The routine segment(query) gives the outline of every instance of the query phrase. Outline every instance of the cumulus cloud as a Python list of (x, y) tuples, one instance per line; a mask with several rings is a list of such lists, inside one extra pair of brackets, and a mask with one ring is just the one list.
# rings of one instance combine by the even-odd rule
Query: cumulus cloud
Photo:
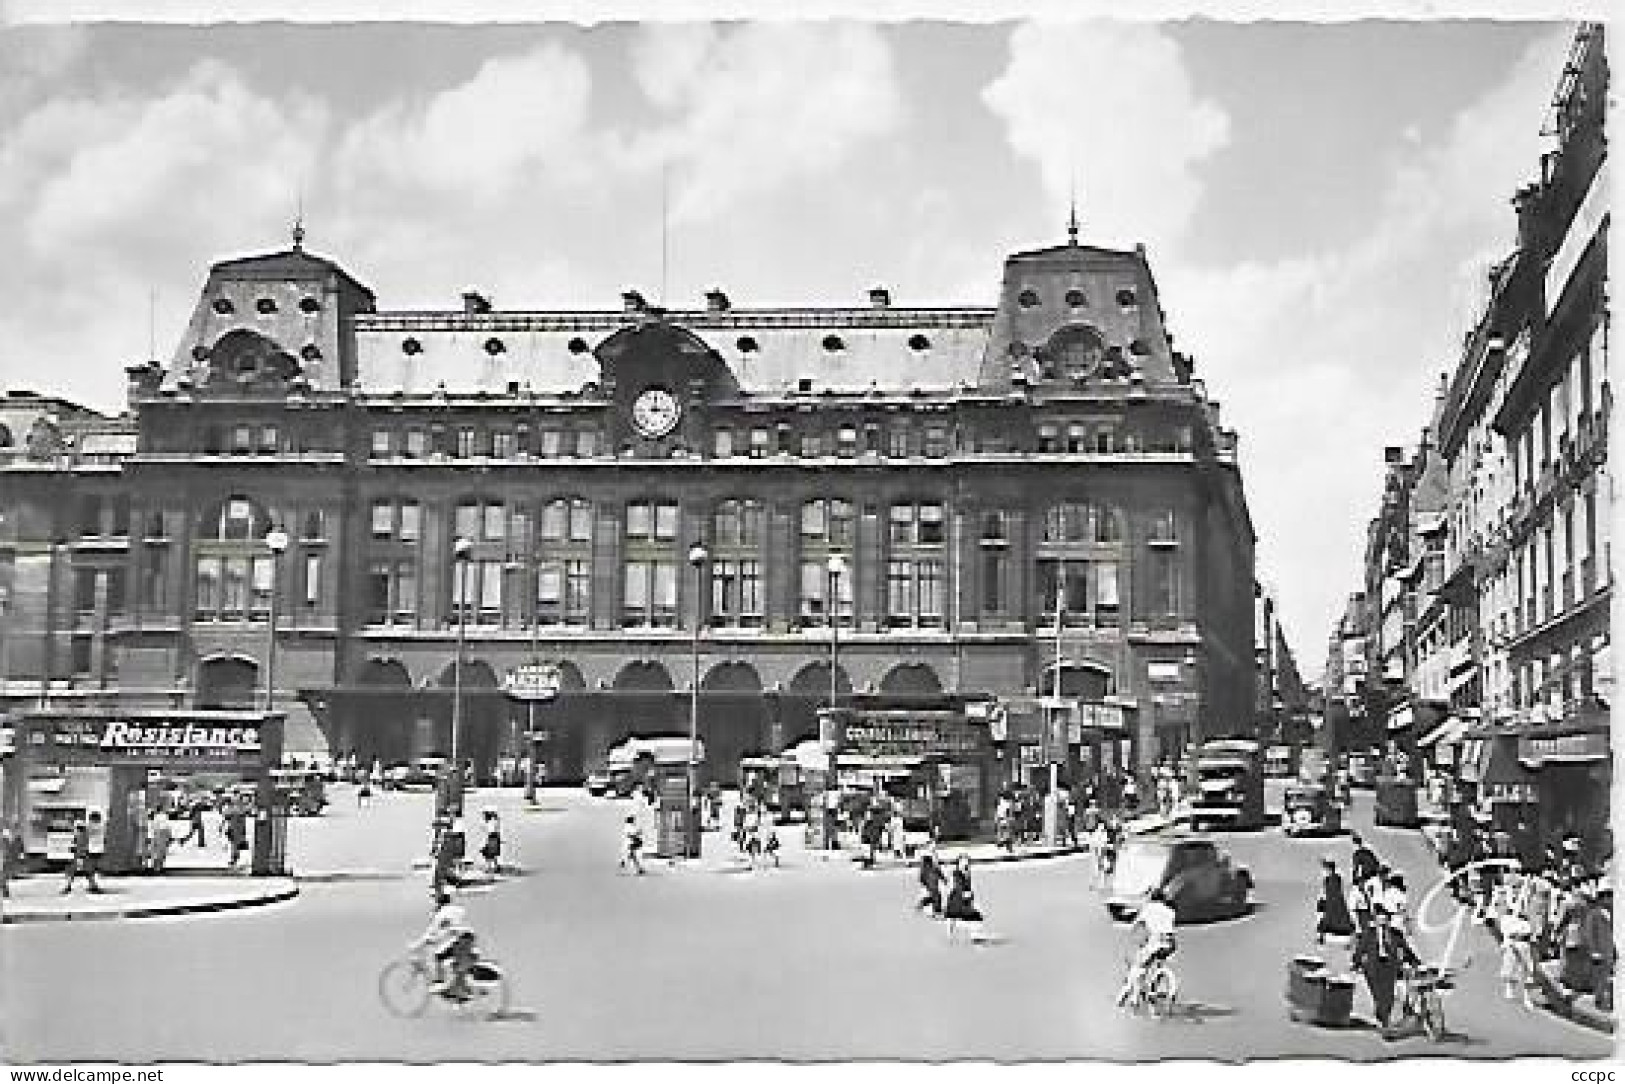
[(546, 44), (527, 54), (490, 60), (468, 81), (437, 93), (421, 104), (394, 103), (365, 119), (345, 135), (335, 153), (335, 170), (343, 189), (358, 196), (381, 188), (488, 202), (510, 195), (521, 186), (578, 182), (593, 176), (593, 155), (580, 153), (591, 138), (586, 128), (592, 80), (583, 60), (573, 50)]
[(649, 132), (638, 144), (640, 154), (672, 166), (674, 220), (697, 220), (720, 215), (741, 199), (835, 174), (862, 146), (895, 129), (905, 113), (891, 49), (875, 25), (831, 24), (750, 24), (715, 33), (688, 28), (652, 27), (645, 29), (635, 54), (638, 83), (653, 102), (672, 114), (671, 122)]
[(1008, 65), (983, 93), (984, 103), (1003, 121), (1009, 143), (1018, 154), (1037, 163), (1049, 198), (1063, 209), (1075, 183), (1091, 237), (1165, 242), (1178, 238), (1201, 197), (1200, 163), (1229, 140), (1229, 120), (1223, 109), (1196, 94), (1178, 46), (1153, 24), (1079, 22), (1023, 24), (1010, 34)]

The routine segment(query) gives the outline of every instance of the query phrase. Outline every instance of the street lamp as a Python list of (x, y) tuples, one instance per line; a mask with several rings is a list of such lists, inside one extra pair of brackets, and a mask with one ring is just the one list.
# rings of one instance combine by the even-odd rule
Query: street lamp
[[(538, 546), (540, 535), (539, 518), (532, 521), (530, 555), (532, 572), (531, 625), (531, 665), (540, 666), (540, 617), (542, 570), (541, 557)], [(536, 800), (537, 775), (536, 700), (533, 695), (526, 703), (526, 723), (527, 729), (523, 749), (526, 768), (524, 787), (524, 799), (527, 804), (534, 804)]]
[(463, 772), (459, 754), (459, 741), (462, 707), (462, 673), (466, 639), (466, 621), (469, 604), (467, 574), (473, 547), (470, 539), (458, 535), (453, 542), (454, 571), (457, 587), (457, 625), (456, 648), (453, 666), (453, 696), (451, 718), (450, 755), (449, 813), (458, 814), (462, 809)]
[(692, 677), (690, 695), (690, 716), (687, 785), (688, 797), (687, 852), (690, 857), (699, 858), (701, 849), (700, 845), (698, 761), (698, 732), (700, 673), (700, 640), (705, 610), (704, 597), (705, 570), (710, 556), (704, 545), (696, 542), (688, 550), (688, 560), (695, 573), (694, 580), (693, 632), (691, 644)]
[(269, 587), (268, 630), (266, 657), (264, 695), (264, 710), (268, 713), (273, 710), (275, 693), (275, 669), (277, 645), (278, 603), (280, 571), (282, 556), (289, 547), (289, 535), (279, 527), (273, 527), (266, 535), (264, 541), (270, 553), (271, 565)]
[(840, 593), (840, 586), (848, 568), (846, 558), (837, 552), (826, 559), (827, 587), (827, 604), (830, 623), (830, 632), (829, 759), (825, 804), (825, 849), (837, 849), (838, 843), (835, 828), (834, 810), (830, 806), (830, 796), (838, 790), (838, 766), (840, 721), (836, 716), (838, 701)]
[(4, 709), (4, 691), (9, 685), (9, 643), (7, 632), (10, 598), (9, 589), (0, 586), (0, 712)]

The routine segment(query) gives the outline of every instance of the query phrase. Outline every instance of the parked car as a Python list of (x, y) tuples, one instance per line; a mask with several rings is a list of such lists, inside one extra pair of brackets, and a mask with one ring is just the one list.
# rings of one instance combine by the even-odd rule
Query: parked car
[(611, 778), (607, 768), (600, 767), (589, 772), (585, 781), (585, 788), (590, 796), (601, 797), (609, 792), (611, 785)]
[(1342, 817), (1343, 810), (1334, 793), (1324, 786), (1316, 784), (1295, 784), (1287, 788), (1283, 803), (1282, 826), (1288, 836), (1315, 834), (1338, 834), (1343, 830)]
[(1370, 790), (1375, 787), (1378, 771), (1377, 758), (1368, 754), (1351, 754), (1348, 758), (1348, 773), (1350, 785)]
[(325, 789), (325, 778), (321, 770), (307, 769), (284, 769), (271, 772), (276, 788), (278, 801), (294, 814), (301, 816), (318, 816), (328, 804)]
[(1112, 874), (1106, 902), (1110, 915), (1122, 921), (1134, 917), (1153, 889), (1160, 886), (1168, 892), (1178, 923), (1199, 919), (1238, 917), (1248, 913), (1252, 878), (1247, 868), (1237, 865), (1211, 840), (1198, 837), (1134, 838), (1123, 845)]

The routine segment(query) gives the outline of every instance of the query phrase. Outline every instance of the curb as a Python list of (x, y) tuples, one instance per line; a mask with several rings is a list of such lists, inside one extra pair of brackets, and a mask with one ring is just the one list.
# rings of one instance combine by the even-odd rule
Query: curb
[(8, 925), (58, 922), (105, 921), (213, 913), (267, 905), (292, 900), (300, 894), (297, 884), (291, 884), (285, 888), (253, 896), (195, 903), (163, 904), (131, 907), (113, 910), (45, 912), (0, 915), (0, 924)]
[(413, 875), (409, 872), (395, 872), (383, 870), (357, 870), (353, 871), (327, 871), (295, 872), (289, 875), (297, 882), (306, 883), (386, 882), (408, 880)]
[(1613, 1035), (1617, 1026), (1613, 1016), (1581, 1002), (1581, 995), (1568, 993), (1549, 972), (1559, 969), (1548, 961), (1536, 967), (1537, 980), (1545, 1003), (1544, 1008), (1550, 1013), (1593, 1031)]

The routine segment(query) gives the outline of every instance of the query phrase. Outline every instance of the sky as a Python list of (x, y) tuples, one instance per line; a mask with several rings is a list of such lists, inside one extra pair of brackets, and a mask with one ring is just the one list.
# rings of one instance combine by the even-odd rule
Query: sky
[(1318, 678), (1328, 632), (1358, 579), (1365, 528), (1380, 495), (1384, 445), (1414, 445), (1485, 295), (1486, 270), (1512, 248), (1512, 192), (1537, 175), (1543, 122), (1574, 28), (1573, 23), (1482, 20), (1228, 23), (1210, 20), (814, 21), (494, 25), (264, 23), (208, 26), (131, 22), (36, 26), (0, 1), (0, 367), (0, 387), (61, 395), (114, 413), (123, 407), (125, 364), (171, 354), (213, 260), (287, 247), (290, 223), (302, 211), (308, 250), (333, 258), (378, 293), (380, 308), (456, 307), (461, 290), (478, 287), (501, 308), (614, 308), (630, 286), (673, 307), (700, 306), (705, 288), (722, 286), (738, 306), (862, 304), (869, 286), (886, 284), (898, 304), (993, 304), (1007, 253), (1060, 242), (1074, 191), (1086, 244), (1146, 245), (1170, 328), (1241, 439), (1243, 477), (1259, 542), (1259, 577), (1273, 588), (1301, 670)]

